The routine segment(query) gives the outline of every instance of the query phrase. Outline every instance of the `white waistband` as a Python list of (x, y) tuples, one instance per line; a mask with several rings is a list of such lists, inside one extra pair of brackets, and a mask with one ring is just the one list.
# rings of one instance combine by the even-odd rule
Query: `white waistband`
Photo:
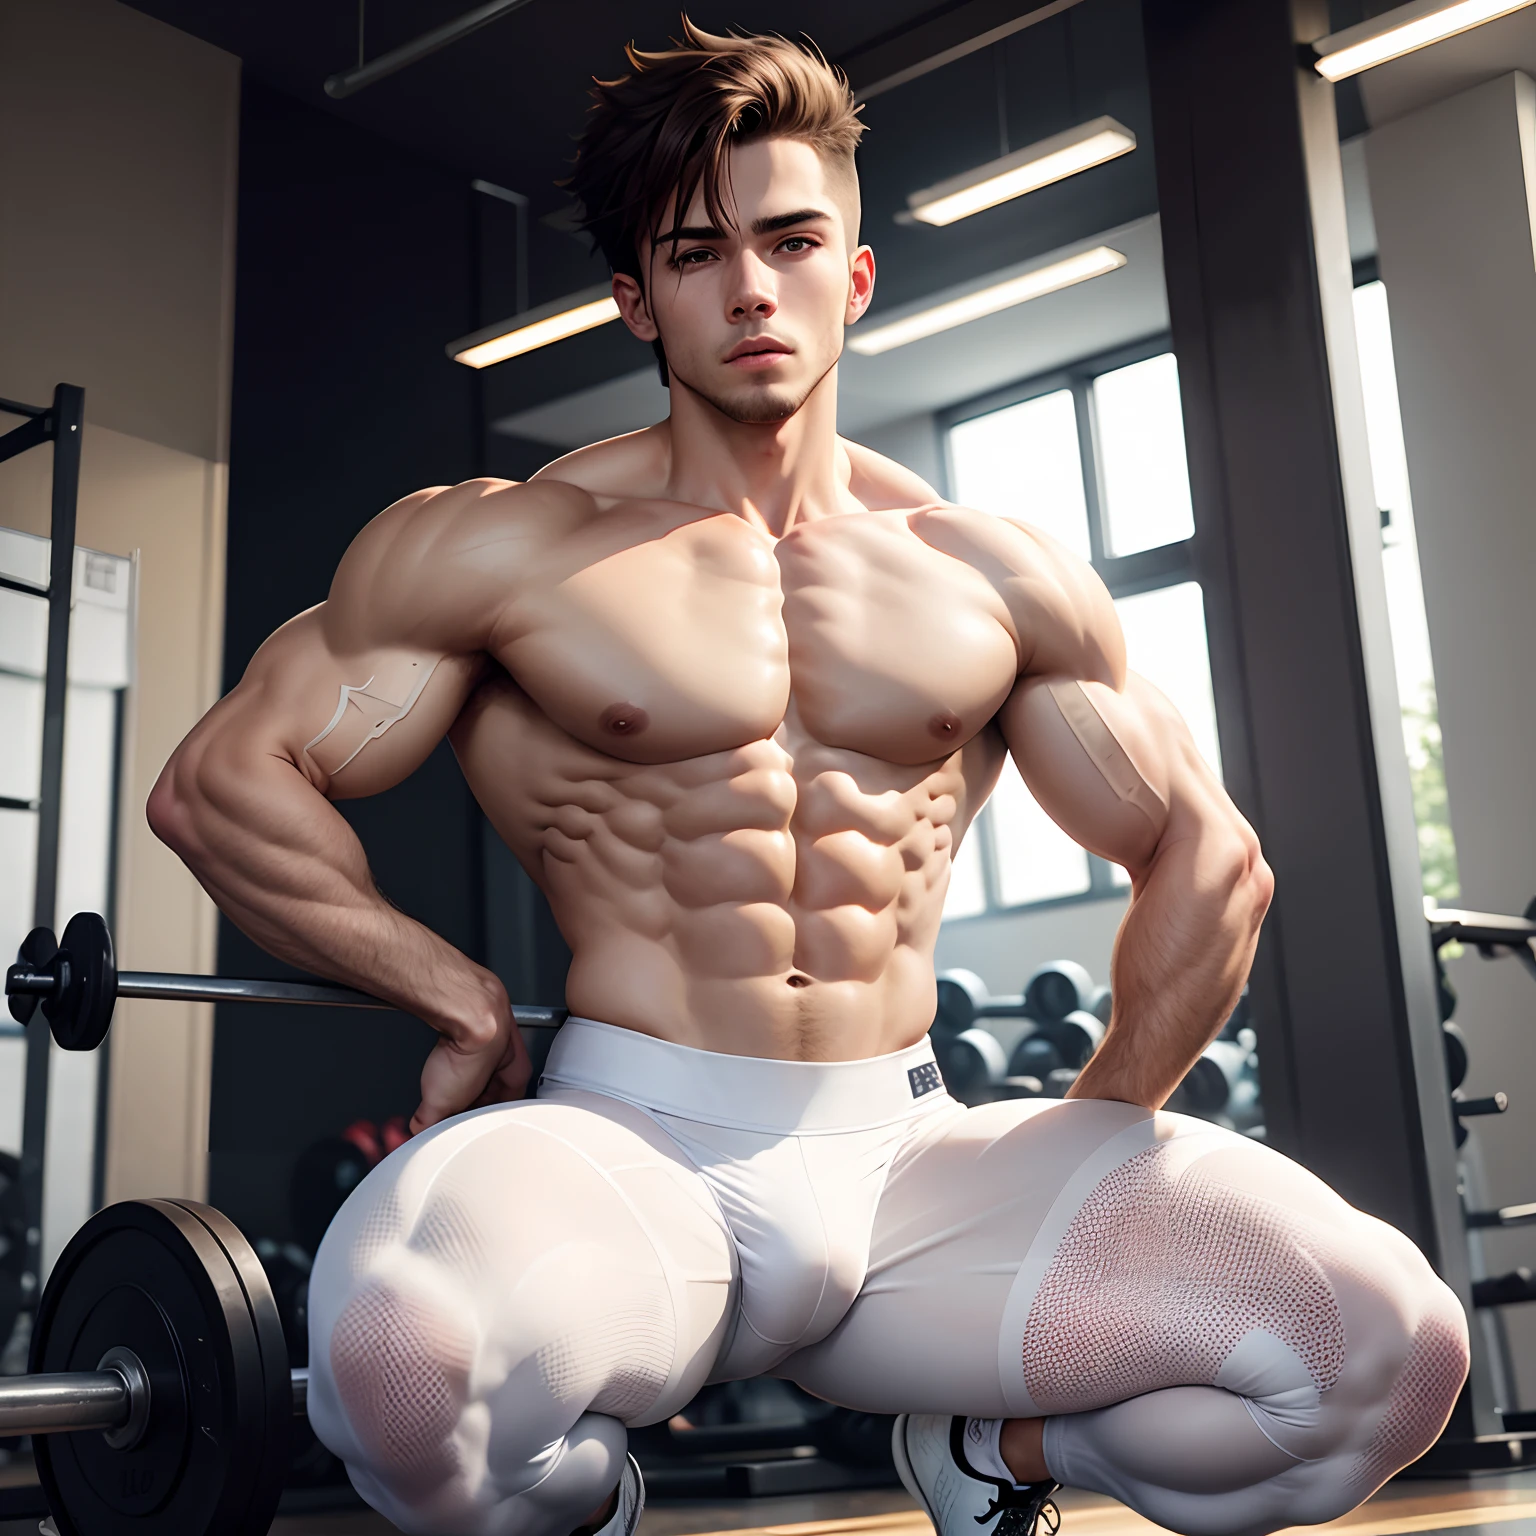
[(692, 1048), (593, 1020), (571, 1016), (557, 1034), (539, 1082), (541, 1093), (546, 1085), (588, 1089), (664, 1114), (700, 1123), (780, 1134), (809, 1134), (853, 1131), (895, 1122), (948, 1101), (928, 1038), (902, 1050), (874, 1058), (842, 1062), (808, 1062), (730, 1055)]

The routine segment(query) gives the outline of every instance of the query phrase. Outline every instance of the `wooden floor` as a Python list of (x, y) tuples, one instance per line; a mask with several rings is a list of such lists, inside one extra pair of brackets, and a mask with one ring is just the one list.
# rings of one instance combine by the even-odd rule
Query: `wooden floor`
[[(1497, 1526), (1507, 1528), (1507, 1536), (1536, 1536), (1536, 1476), (1535, 1472), (1442, 1483), (1408, 1482), (1391, 1485), (1354, 1512), (1325, 1526), (1294, 1527), (1276, 1536), (1314, 1536), (1320, 1532), (1347, 1532), (1349, 1536), (1392, 1536)], [(933, 1526), (902, 1494), (884, 1496), (895, 1508), (834, 1514), (829, 1508), (820, 1517), (783, 1518), (745, 1502), (709, 1512), (729, 1517), (709, 1526), (710, 1536), (886, 1536), (931, 1536)], [(1062, 1510), (1062, 1536), (1163, 1536), (1163, 1529), (1114, 1501), (1066, 1491), (1057, 1498)], [(706, 1525), (683, 1504), (647, 1509), (640, 1536), (701, 1536)], [(833, 1504), (833, 1498), (795, 1502)]]
[[(704, 1505), (684, 1502), (648, 1506), (639, 1536), (932, 1536), (932, 1525), (899, 1490)], [(1390, 1485), (1353, 1513), (1325, 1526), (1295, 1527), (1277, 1536), (1308, 1536), (1337, 1531), (1352, 1536), (1398, 1536), (1445, 1531), (1473, 1533), (1480, 1528), (1497, 1528), (1497, 1536), (1536, 1536), (1536, 1475), (1536, 1471), (1443, 1482), (1407, 1481)], [(1121, 1505), (1096, 1496), (1066, 1492), (1058, 1497), (1063, 1513), (1062, 1536), (1158, 1536), (1162, 1529)], [(378, 1517), (361, 1512), (286, 1517), (273, 1524), (271, 1536), (389, 1536), (395, 1529)]]
[[(648, 1505), (639, 1536), (932, 1536), (931, 1524), (899, 1489), (708, 1504), (689, 1502)], [(1389, 1485), (1359, 1509), (1328, 1525), (1290, 1528), (1276, 1536), (1314, 1536), (1337, 1531), (1350, 1536), (1409, 1536), (1413, 1533), (1456, 1532), (1471, 1536), (1484, 1527), (1494, 1536), (1536, 1536), (1536, 1471), (1441, 1482), (1409, 1481)], [(1067, 1491), (1057, 1497), (1063, 1513), (1062, 1536), (1158, 1536), (1163, 1530), (1123, 1506), (1100, 1497)], [(272, 1525), (270, 1536), (392, 1536), (397, 1528), (371, 1512), (358, 1510), (282, 1517)], [(33, 1536), (37, 1522), (0, 1521), (0, 1536)]]

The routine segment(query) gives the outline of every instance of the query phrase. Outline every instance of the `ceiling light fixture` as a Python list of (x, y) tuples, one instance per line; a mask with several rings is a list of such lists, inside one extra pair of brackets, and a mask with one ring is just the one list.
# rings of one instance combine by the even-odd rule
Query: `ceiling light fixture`
[(1118, 269), (1127, 263), (1122, 252), (1100, 246), (866, 331), (854, 330), (847, 343), (850, 349), (862, 355), (874, 356)]
[(554, 343), (619, 318), (619, 311), (607, 284), (588, 289), (526, 312), (448, 344), (446, 351), (454, 361), (479, 369)]
[(944, 226), (1122, 155), (1137, 147), (1134, 134), (1111, 117), (1103, 116), (1038, 142), (907, 197), (911, 218), (933, 225)]
[(1448, 6), (1444, 0), (1414, 0), (1315, 42), (1316, 71), (1330, 81), (1338, 81), (1524, 8), (1536, 0), (1461, 0)]

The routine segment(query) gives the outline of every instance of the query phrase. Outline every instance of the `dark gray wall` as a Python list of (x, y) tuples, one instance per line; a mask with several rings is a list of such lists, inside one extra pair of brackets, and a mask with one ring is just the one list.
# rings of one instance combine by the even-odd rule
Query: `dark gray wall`
[[(468, 479), (482, 467), (477, 377), (445, 358), (444, 342), (478, 325), (476, 199), (464, 177), (247, 80), (242, 111), (225, 657), (225, 688), (235, 684), (257, 646), (279, 623), (324, 597), (338, 559), (357, 530), (383, 506), (419, 487)], [(432, 1036), (419, 1022), (392, 1015), (241, 1006), (219, 1010), (214, 1057), (210, 1143), (210, 1199), (253, 1236), (287, 1237), (287, 1180), (298, 1150), (359, 1117), (380, 1119), (414, 1110), (418, 1073)], [(388, 899), (478, 959), (486, 952), (480, 815), (445, 745), (406, 783), (387, 794), (340, 807), (361, 838)], [(220, 935), (220, 970), (226, 974), (279, 975), (281, 968), (226, 921)]]

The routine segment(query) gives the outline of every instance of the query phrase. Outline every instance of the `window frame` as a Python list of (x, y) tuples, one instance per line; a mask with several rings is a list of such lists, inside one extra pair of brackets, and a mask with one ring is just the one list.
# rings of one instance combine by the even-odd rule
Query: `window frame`
[[(1104, 485), (1092, 383), (1100, 376), (1173, 351), (1171, 333), (1163, 331), (978, 395), (934, 414), (942, 445), (941, 464), (944, 496), (952, 501), (955, 479), (951, 432), (956, 425), (1065, 389), (1071, 392), (1077, 429), (1092, 564), (1114, 600), (1197, 580), (1193, 551), (1199, 530), (1184, 540), (1119, 557), (1107, 554)], [(1087, 890), (1018, 904), (1001, 901), (991, 797), (974, 818), (967, 835), (977, 837), (985, 905), (981, 911), (944, 919), (947, 925), (1127, 898), (1130, 887), (1115, 882), (1112, 864), (1087, 850), (1089, 885)]]

